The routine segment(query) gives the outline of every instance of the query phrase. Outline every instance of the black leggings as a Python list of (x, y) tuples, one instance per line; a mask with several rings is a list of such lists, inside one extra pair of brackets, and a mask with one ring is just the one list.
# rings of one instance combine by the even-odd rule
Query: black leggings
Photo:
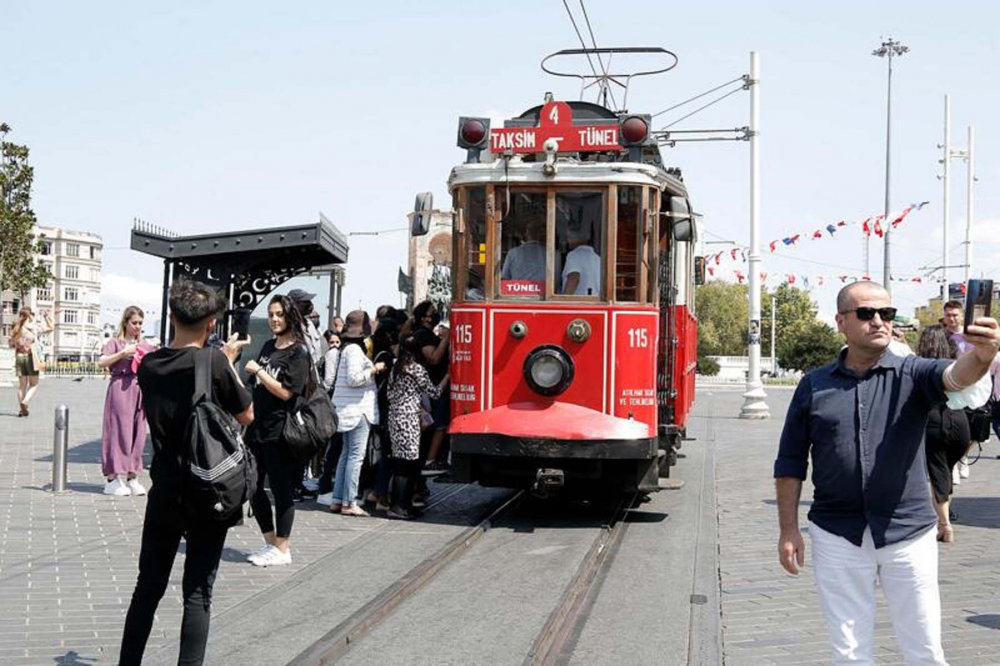
[[(170, 574), (182, 535), (182, 530), (176, 520), (157, 520), (158, 509), (148, 504), (142, 535), (138, 579), (126, 617), (119, 661), (120, 666), (140, 665), (158, 605), (168, 585)], [(178, 665), (197, 665), (203, 664), (209, 631), (212, 590), (227, 534), (227, 528), (215, 528), (187, 536), (182, 585), (183, 608)]]
[(417, 482), (421, 478), (421, 469), (422, 465), (420, 459), (408, 460), (392, 458), (393, 476), (393, 504), (408, 510), (412, 508), (412, 500), (416, 487)]
[[(253, 447), (258, 466), (257, 487), (251, 499), (254, 516), (262, 533), (275, 532), (278, 538), (288, 538), (291, 533), (294, 517), (293, 489), (296, 481), (295, 476), (301, 473), (301, 466), (292, 455), (287, 445), (279, 441), (257, 442)], [(275, 518), (272, 514), (271, 502), (265, 490), (265, 475), (274, 498), (274, 511), (276, 515), (277, 529), (275, 529)]]

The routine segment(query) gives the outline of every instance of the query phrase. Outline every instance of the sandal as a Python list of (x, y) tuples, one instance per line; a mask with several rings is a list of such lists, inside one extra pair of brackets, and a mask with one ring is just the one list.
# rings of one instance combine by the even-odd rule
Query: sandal
[(341, 510), (341, 515), (349, 516), (362, 517), (369, 517), (369, 513), (359, 506), (355, 505)]
[(937, 541), (945, 543), (955, 543), (953, 526), (949, 523), (939, 523), (938, 528)]
[(329, 507), (329, 512), (336, 514), (340, 514), (342, 511), (342, 505), (340, 504), (331, 504)]

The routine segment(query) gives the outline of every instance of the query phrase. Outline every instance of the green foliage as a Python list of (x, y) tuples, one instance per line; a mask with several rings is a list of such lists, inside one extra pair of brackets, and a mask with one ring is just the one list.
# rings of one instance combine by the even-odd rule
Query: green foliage
[[(29, 148), (6, 140), (11, 128), (3, 122), (0, 126), (0, 292), (9, 289), (21, 296), (34, 287), (43, 286), (51, 276), (33, 257), (39, 247), (32, 234), (36, 219), (31, 207), (31, 189), (33, 181), (33, 168), (28, 164)], [(0, 325), (2, 325), (2, 312), (0, 312)]]
[(915, 313), (920, 325), (921, 330), (931, 325), (938, 324), (943, 316), (943, 304), (940, 299), (930, 300), (927, 306), (922, 306), (917, 308)]
[[(779, 359), (788, 354), (791, 346), (804, 336), (809, 328), (815, 323), (818, 309), (811, 299), (808, 292), (788, 284), (782, 284), (769, 294), (762, 294), (761, 313), (761, 336), (762, 354), (770, 352), (771, 326), (771, 297), (775, 296), (776, 306), (775, 314), (776, 322), (776, 355)], [(790, 367), (781, 362), (782, 367)]]
[(712, 358), (705, 356), (699, 354), (697, 361), (696, 374), (704, 376), (714, 376), (718, 374), (720, 370), (720, 364)]
[(805, 372), (829, 363), (835, 359), (844, 342), (840, 334), (827, 324), (821, 321), (813, 320), (794, 338), (786, 342), (778, 356), (779, 363), (783, 368), (797, 370)]
[(748, 314), (748, 292), (745, 285), (734, 284), (718, 280), (713, 280), (696, 289), (696, 312), (698, 319), (698, 335), (699, 355), (741, 356), (746, 354), (746, 337)]

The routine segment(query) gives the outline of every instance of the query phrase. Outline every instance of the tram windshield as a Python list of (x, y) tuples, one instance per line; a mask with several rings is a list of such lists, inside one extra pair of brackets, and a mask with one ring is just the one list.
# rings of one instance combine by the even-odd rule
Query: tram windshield
[(458, 301), (530, 300), (605, 301), (640, 303), (655, 302), (656, 222), (660, 193), (654, 186), (620, 185), (586, 187), (473, 185), (456, 188), (454, 204), (456, 208), (454, 292)]

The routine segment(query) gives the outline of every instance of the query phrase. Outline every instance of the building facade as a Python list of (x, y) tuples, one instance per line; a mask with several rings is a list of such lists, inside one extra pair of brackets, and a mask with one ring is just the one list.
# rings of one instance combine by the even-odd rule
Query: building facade
[(408, 308), (425, 300), (433, 300), (445, 319), (451, 302), (452, 228), (452, 211), (432, 210), (428, 234), (421, 236), (410, 236), (408, 252), (408, 276), (410, 280), (410, 293), (407, 294)]
[[(51, 311), (55, 326), (54, 331), (42, 337), (43, 355), (47, 361), (97, 361), (104, 341), (100, 313), (100, 298), (103, 243), (101, 237), (94, 234), (51, 227), (35, 226), (34, 234), (41, 243), (41, 251), (36, 257), (48, 270), (52, 277), (45, 286), (33, 289), (25, 295), (23, 305), (31, 307), (38, 317), (43, 310)], [(22, 303), (20, 294), (3, 292), (4, 325), (0, 333), (4, 347)]]

